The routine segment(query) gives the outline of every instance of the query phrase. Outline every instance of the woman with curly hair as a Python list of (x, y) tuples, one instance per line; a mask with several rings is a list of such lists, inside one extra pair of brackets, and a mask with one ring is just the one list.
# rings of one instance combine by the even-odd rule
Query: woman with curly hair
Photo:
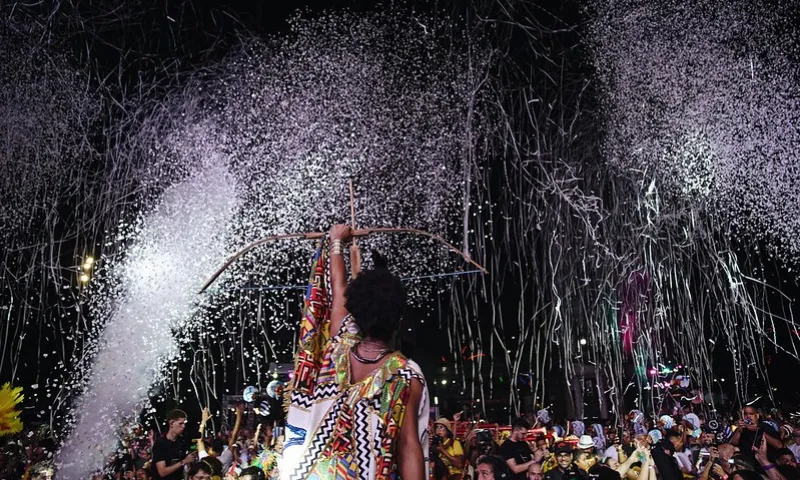
[[(315, 258), (306, 300), (294, 375), (287, 394), (289, 401), (283, 456), (279, 468), (282, 479), (305, 479), (386, 480), (399, 476), (405, 480), (423, 480), (427, 475), (427, 449), (428, 397), (424, 377), (418, 365), (394, 348), (394, 342), (405, 306), (406, 295), (401, 281), (382, 266), (359, 273), (348, 285), (343, 249), (353, 234), (347, 225), (336, 225), (331, 229), (327, 246), (323, 243)], [(330, 297), (325, 287), (328, 270), (330, 277)]]

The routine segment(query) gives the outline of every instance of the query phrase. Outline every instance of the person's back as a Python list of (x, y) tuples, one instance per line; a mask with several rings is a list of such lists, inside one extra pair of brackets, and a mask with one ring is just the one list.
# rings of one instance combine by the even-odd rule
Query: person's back
[(424, 450), (428, 410), (427, 392), (420, 368), (391, 346), (405, 303), (405, 293), (399, 280), (383, 268), (363, 272), (348, 285), (341, 245), (351, 235), (347, 226), (335, 226), (331, 233), (330, 266), (331, 302), (329, 306), (325, 278), (327, 270), (325, 251), (321, 249), (316, 256), (306, 300), (295, 372), (292, 382), (283, 454), (278, 470), (282, 479), (328, 478), (349, 479), (387, 479), (398, 474), (406, 480), (423, 480), (426, 470)]
[(651, 453), (660, 477), (663, 480), (682, 480), (683, 476), (677, 461), (674, 457), (675, 448), (673, 444), (668, 438), (660, 439), (653, 448)]

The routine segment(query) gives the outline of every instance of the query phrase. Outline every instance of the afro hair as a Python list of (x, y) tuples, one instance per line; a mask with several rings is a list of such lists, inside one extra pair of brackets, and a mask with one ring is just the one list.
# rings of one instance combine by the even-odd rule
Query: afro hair
[(362, 271), (348, 286), (345, 292), (345, 307), (352, 317), (364, 336), (387, 342), (391, 342), (400, 325), (400, 321), (405, 307), (406, 293), (400, 279), (384, 268)]

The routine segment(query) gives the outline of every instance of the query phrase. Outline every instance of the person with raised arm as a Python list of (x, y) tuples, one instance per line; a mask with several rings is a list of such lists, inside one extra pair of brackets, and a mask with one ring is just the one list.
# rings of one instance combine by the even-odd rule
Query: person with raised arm
[[(316, 253), (306, 295), (293, 376), (287, 392), (288, 406), (283, 454), (279, 468), (281, 479), (292, 480), (316, 479), (371, 480), (388, 480), (399, 476), (404, 480), (422, 480), (427, 478), (427, 450), (428, 396), (424, 377), (418, 365), (399, 352), (394, 345), (405, 306), (405, 291), (399, 278), (390, 273), (377, 255), (375, 269), (354, 273), (355, 278), (349, 282), (344, 256), (346, 244), (351, 240), (351, 228), (345, 225), (335, 225)], [(358, 251), (355, 245), (350, 248), (351, 264), (358, 266)], [(328, 271), (330, 275), (330, 292), (326, 289)]]

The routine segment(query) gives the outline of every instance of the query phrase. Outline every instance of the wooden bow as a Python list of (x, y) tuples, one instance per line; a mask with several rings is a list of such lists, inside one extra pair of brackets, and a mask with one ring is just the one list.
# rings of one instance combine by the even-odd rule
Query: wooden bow
[[(326, 234), (325, 232), (309, 232), (305, 233), (285, 234), (272, 236), (259, 240), (248, 245), (236, 253), (226, 261), (224, 265), (216, 271), (204, 285), (198, 293), (204, 293), (218, 278), (227, 268), (244, 255), (255, 248), (274, 241), (292, 239), (304, 239), (311, 240), (323, 238)], [(381, 227), (352, 230), (352, 237), (361, 237), (376, 233), (409, 233), (421, 235), (435, 240), (444, 245), (451, 251), (458, 254), (465, 260), (485, 274), (488, 273), (485, 268), (473, 260), (465, 253), (454, 246), (441, 237), (423, 230), (412, 228), (398, 228)]]

